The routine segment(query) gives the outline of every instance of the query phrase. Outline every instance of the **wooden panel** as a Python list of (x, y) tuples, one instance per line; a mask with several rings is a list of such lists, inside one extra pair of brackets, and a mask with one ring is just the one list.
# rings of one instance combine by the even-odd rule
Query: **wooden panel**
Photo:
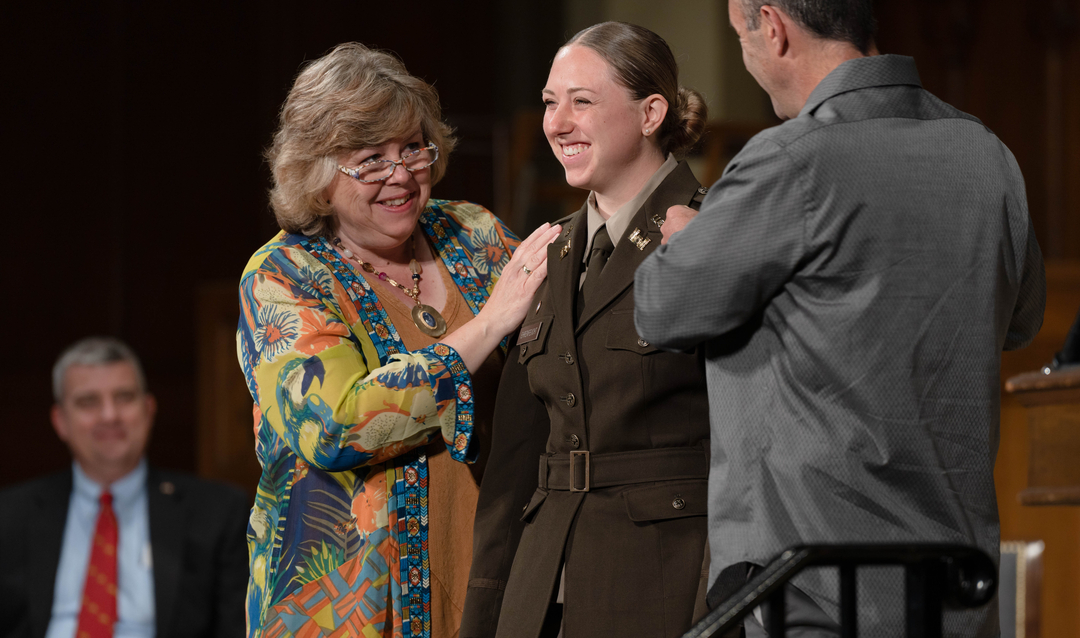
[[(1030, 443), (1027, 414), (1019, 399), (1003, 391), (1000, 444), (995, 475), (1001, 521), (1001, 538), (1039, 538), (1045, 541), (1042, 635), (1057, 638), (1080, 638), (1076, 609), (1080, 609), (1080, 513), (1080, 507), (1033, 507), (1021, 505), (1019, 498), (1028, 485)], [(1047, 265), (1048, 299), (1043, 328), (1029, 348), (1003, 354), (1001, 376), (1002, 382), (1019, 374), (1039, 369), (1050, 361), (1062, 344), (1080, 305), (1080, 262), (1052, 262)]]
[(1039, 398), (1044, 391), (1055, 390), (1073, 390), (1080, 389), (1080, 368), (1069, 367), (1059, 370), (1052, 370), (1047, 366), (1040, 370), (1023, 373), (1007, 380), (1005, 385), (1007, 392), (1018, 393), (1018, 397), (1027, 405), (1047, 403)]
[(1053, 371), (1047, 366), (1040, 370), (1027, 372), (1008, 379), (1004, 388), (1025, 407), (1028, 421), (1030, 450), (1028, 480), (1028, 487), (1019, 494), (1020, 500), (1023, 505), (1080, 505), (1080, 438), (1080, 369)]
[(1080, 416), (1080, 401), (1027, 407), (1029, 420), (1029, 442), (1031, 453), (1029, 459), (1028, 486), (1037, 488), (1060, 487), (1071, 487), (1080, 493)]
[(239, 312), (237, 286), (232, 280), (200, 286), (197, 303), (198, 367), (198, 471), (201, 476), (232, 482), (246, 489), (253, 498), (261, 470), (254, 452), (255, 446), (251, 398), (236, 357), (236, 331)]

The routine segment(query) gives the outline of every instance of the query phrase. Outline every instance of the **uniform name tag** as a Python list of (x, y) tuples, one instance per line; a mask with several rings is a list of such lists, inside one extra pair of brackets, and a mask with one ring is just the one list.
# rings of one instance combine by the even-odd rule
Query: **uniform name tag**
[(516, 345), (520, 345), (529, 342), (534, 341), (538, 338), (543, 322), (541, 321), (523, 327), (520, 332)]

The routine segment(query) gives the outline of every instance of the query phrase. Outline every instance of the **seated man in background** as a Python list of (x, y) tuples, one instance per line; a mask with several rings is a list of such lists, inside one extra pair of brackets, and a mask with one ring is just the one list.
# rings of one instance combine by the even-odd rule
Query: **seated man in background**
[(87, 338), (66, 349), (53, 368), (52, 425), (75, 459), (70, 470), (0, 490), (0, 632), (5, 636), (48, 638), (243, 636), (247, 565), (246, 542), (247, 498), (241, 490), (182, 474), (148, 467), (144, 455), (156, 408), (135, 355), (125, 344), (110, 338)]

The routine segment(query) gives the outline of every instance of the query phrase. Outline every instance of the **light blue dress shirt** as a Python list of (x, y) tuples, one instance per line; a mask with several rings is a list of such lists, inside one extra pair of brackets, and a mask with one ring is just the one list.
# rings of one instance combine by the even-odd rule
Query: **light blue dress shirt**
[[(118, 525), (118, 595), (117, 606), (118, 620), (114, 628), (114, 638), (153, 638), (155, 630), (154, 588), (146, 485), (147, 467), (144, 459), (132, 472), (110, 486), (114, 511)], [(51, 619), (45, 638), (75, 638), (83, 589), (89, 562), (92, 542), (100, 507), (99, 501), (103, 488), (88, 477), (77, 463), (73, 463), (73, 488), (70, 500), (55, 583)]]

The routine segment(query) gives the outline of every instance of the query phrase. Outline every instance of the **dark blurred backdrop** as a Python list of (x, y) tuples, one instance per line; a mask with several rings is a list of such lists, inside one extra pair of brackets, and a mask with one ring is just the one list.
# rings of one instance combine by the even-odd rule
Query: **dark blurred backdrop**
[(161, 408), (149, 454), (160, 465), (192, 470), (197, 467), (197, 319), (201, 290), (235, 284), (250, 254), (278, 230), (266, 201), (269, 174), (262, 156), (276, 122), (277, 111), (301, 64), (350, 39), (397, 52), (411, 72), (432, 82), (440, 92), (446, 116), (463, 138), (446, 179), (435, 188), (435, 196), (467, 198), (493, 206), (495, 194), (494, 136), (505, 135), (505, 123), (518, 107), (537, 103), (548, 61), (562, 38), (561, 15), (536, 3), (477, 0), (466, 2), (346, 2), (334, 1), (140, 2), (113, 0), (105, 2), (4, 3), (0, 14), (6, 33), (0, 44), (5, 72), (2, 111), (9, 238), (14, 241), (3, 260), (12, 270), (4, 311), (11, 363), (0, 371), (8, 402), (3, 419), (16, 444), (8, 462), (0, 465), (0, 486), (66, 464), (67, 454), (48, 426), (49, 370), (60, 351), (76, 339), (93, 334), (114, 334), (128, 341), (139, 353)]
[[(255, 461), (247, 451), (252, 419), (230, 336), (236, 320), (235, 285), (248, 256), (277, 230), (265, 199), (269, 175), (263, 158), (279, 107), (299, 67), (342, 41), (354, 40), (395, 51), (411, 71), (437, 86), (447, 118), (463, 140), (434, 196), (470, 199), (489, 206), (520, 232), (578, 206), (585, 195), (568, 188), (540, 133), (539, 94), (557, 45), (592, 20), (634, 17), (666, 36), (676, 50), (716, 51), (724, 60), (703, 66), (723, 76), (709, 104), (716, 119), (693, 164), (701, 179), (711, 181), (748, 135), (774, 122), (763, 96), (744, 76), (727, 26), (726, 1), (510, 0), (349, 2), (322, 0), (144, 2), (110, 0), (81, 2), (12, 2), (0, 7), (3, 140), (8, 282), (4, 299), (8, 362), (0, 371), (8, 454), (0, 469), (0, 486), (64, 466), (69, 458), (48, 425), (50, 367), (62, 348), (89, 334), (113, 334), (126, 340), (140, 353), (160, 410), (149, 458), (160, 465), (230, 478), (248, 487)], [(1078, 0), (879, 0), (880, 49), (915, 56), (927, 89), (980, 118), (1014, 151), (1027, 180), (1031, 212), (1044, 253), (1054, 263), (1080, 259), (1080, 50), (1077, 40)], [(702, 63), (688, 54), (679, 63)]]

